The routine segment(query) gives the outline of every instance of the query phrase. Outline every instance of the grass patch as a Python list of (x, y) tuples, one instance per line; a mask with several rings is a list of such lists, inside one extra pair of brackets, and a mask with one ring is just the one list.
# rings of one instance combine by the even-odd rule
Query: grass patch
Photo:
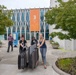
[(61, 59), (58, 59), (56, 62), (57, 67), (63, 71), (72, 75), (76, 75), (76, 58), (65, 58)]

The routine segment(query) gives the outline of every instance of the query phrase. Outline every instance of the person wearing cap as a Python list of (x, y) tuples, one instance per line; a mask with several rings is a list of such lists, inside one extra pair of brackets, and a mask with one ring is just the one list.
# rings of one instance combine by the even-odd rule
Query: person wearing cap
[(37, 44), (39, 42), (34, 38), (36, 37), (32, 37), (31, 44), (32, 45)]

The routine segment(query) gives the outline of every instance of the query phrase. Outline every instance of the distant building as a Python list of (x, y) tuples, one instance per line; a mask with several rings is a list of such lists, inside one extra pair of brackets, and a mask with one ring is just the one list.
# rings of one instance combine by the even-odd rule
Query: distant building
[(50, 0), (50, 8), (55, 7), (57, 7), (59, 4), (57, 0)]
[[(43, 34), (45, 39), (48, 40), (49, 40), (49, 26), (46, 22), (45, 24), (45, 14), (48, 10), (50, 8), (37, 8), (35, 9), (39, 9), (40, 25), (40, 30), (39, 31), (41, 32), (31, 32), (30, 29), (30, 10), (32, 9), (16, 9), (12, 10), (13, 12), (12, 20), (14, 21), (14, 25), (11, 27), (7, 27), (6, 30), (6, 34), (4, 35), (4, 39), (7, 40), (9, 33), (13, 34), (14, 32), (18, 32), (18, 39), (20, 39), (20, 37), (22, 34), (25, 35), (25, 39), (28, 40), (32, 39), (29, 37), (35, 36), (38, 40), (39, 38), (39, 34), (42, 33)], [(36, 8), (31, 8), (34, 9)]]

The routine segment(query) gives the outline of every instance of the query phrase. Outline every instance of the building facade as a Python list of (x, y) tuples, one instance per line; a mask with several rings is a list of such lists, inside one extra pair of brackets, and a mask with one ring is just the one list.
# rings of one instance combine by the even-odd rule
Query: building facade
[[(18, 9), (12, 10), (13, 12), (13, 14), (11, 18), (14, 22), (14, 25), (11, 27), (6, 28), (6, 34), (4, 35), (4, 39), (7, 40), (8, 36), (11, 32), (12, 35), (14, 32), (18, 32), (18, 39), (20, 39), (20, 37), (22, 34), (25, 35), (25, 39), (28, 40), (30, 40), (32, 36), (36, 37), (36, 39), (39, 39), (39, 34), (42, 33), (45, 39), (48, 40), (49, 38), (49, 26), (45, 21), (45, 14), (48, 10), (50, 8), (37, 8), (35, 9), (39, 9), (40, 16), (39, 14), (40, 20), (40, 31), (38, 32), (31, 32), (30, 29), (30, 9)], [(34, 9), (34, 8), (33, 7), (33, 9)]]

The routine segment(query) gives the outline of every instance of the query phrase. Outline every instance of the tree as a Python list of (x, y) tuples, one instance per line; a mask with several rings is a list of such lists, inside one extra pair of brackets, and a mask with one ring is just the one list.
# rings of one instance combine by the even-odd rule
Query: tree
[(6, 30), (6, 27), (9, 27), (13, 25), (13, 21), (11, 20), (12, 12), (11, 10), (7, 10), (7, 8), (5, 6), (1, 5), (0, 6), (0, 35), (5, 34)]
[[(52, 25), (56, 24), (55, 25), (54, 29), (61, 29), (61, 31), (59, 32), (54, 32), (49, 35), (53, 37), (57, 36), (61, 39), (76, 39), (76, 0), (68, 0), (67, 2), (63, 2), (63, 0), (58, 0), (59, 4), (59, 6), (57, 7), (55, 7), (49, 10), (48, 11), (45, 16), (46, 20), (46, 21), (48, 24)], [(64, 30), (65, 33), (63, 33)]]

